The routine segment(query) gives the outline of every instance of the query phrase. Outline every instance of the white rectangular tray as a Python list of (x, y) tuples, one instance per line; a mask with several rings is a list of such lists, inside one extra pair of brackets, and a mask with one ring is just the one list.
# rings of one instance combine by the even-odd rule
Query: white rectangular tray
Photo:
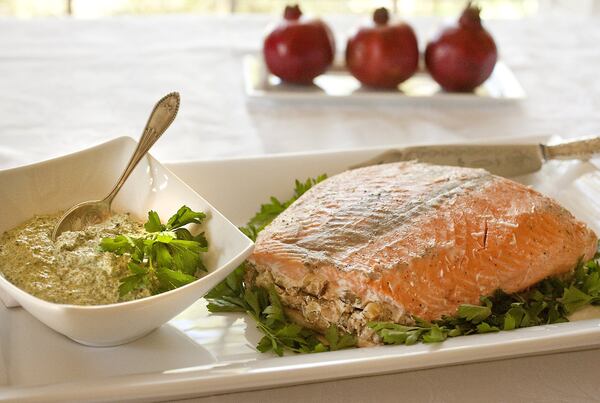
[[(567, 323), (527, 328), (506, 332), (459, 337), (437, 344), (406, 346), (387, 346), (283, 357), (258, 353), (254, 348), (261, 336), (252, 322), (242, 315), (208, 315), (204, 300), (200, 301), (155, 332), (130, 344), (109, 348), (94, 348), (82, 346), (50, 330), (23, 310), (0, 307), (0, 399), (57, 400), (145, 399), (178, 398), (377, 374), (551, 352), (588, 348), (600, 345), (600, 319), (590, 319)], [(325, 172), (332, 175), (383, 150), (382, 149), (313, 153), (252, 158), (170, 164), (170, 168), (237, 224), (243, 224), (269, 196), (289, 197), (294, 181)], [(569, 162), (548, 163), (541, 172), (518, 179), (555, 197), (596, 230), (600, 232), (600, 164), (596, 161), (591, 163)]]
[(418, 103), (433, 103), (452, 104), (457, 102), (486, 103), (498, 103), (518, 100), (525, 97), (525, 92), (515, 76), (508, 66), (501, 61), (497, 62), (494, 70), (489, 79), (480, 86), (472, 93), (450, 93), (442, 91), (437, 83), (424, 71), (420, 71), (399, 86), (398, 90), (380, 90), (363, 87), (343, 66), (343, 62), (336, 62), (330, 70), (316, 78), (313, 85), (306, 86), (282, 83), (279, 79), (269, 73), (261, 55), (255, 54), (249, 54), (243, 58), (243, 71), (246, 95), (251, 99), (303, 101), (321, 101), (338, 102), (342, 101), (377, 102), (390, 102), (411, 104)]

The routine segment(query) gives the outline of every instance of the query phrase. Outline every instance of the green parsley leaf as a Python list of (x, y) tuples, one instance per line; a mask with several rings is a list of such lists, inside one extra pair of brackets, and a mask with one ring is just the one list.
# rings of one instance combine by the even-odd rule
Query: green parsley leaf
[[(132, 255), (128, 268), (132, 274), (121, 279), (119, 290), (120, 296), (124, 297), (131, 292), (145, 288), (154, 294), (170, 290), (184, 285), (196, 280), (199, 271), (206, 271), (201, 258), (201, 254), (207, 251), (207, 241), (203, 234), (192, 236), (188, 229), (178, 227), (190, 223), (199, 223), (205, 217), (204, 213), (191, 211), (188, 207), (182, 206), (170, 220), (167, 226), (163, 225), (158, 214), (154, 211), (148, 212), (148, 220), (143, 227), (148, 233), (136, 239), (127, 235), (118, 235), (113, 238), (103, 238), (100, 243), (100, 249), (120, 255), (126, 253)], [(221, 305), (225, 306), (232, 303), (225, 301)]]
[(147, 268), (142, 265), (138, 263), (133, 262), (129, 262), (128, 265), (128, 269), (135, 275), (143, 275), (147, 274)]
[(270, 304), (263, 310), (263, 314), (266, 315), (266, 323), (271, 326), (272, 326), (279, 322), (281, 323), (285, 323), (286, 319), (282, 304), (273, 286), (268, 291), (269, 302)]
[(263, 353), (267, 352), (273, 349), (273, 344), (272, 339), (268, 336), (266, 335), (262, 337), (262, 338), (256, 347), (257, 350)]
[(245, 312), (247, 308), (242, 296), (243, 296), (245, 287), (243, 283), (243, 279), (245, 270), (244, 264), (243, 264), (237, 268), (222, 282), (216, 286), (205, 295), (205, 298), (209, 301), (208, 308), (210, 312), (222, 312), (226, 311), (230, 312), (234, 311), (241, 312)]
[(477, 323), (481, 322), (486, 319), (491, 315), (491, 310), (489, 306), (483, 306), (464, 304), (459, 307), (457, 315), (459, 318), (463, 318), (470, 322)]
[[(584, 281), (584, 287), (583, 287), (587, 294), (596, 297), (600, 294), (600, 274), (598, 271), (597, 262), (589, 262), (589, 266), (586, 266), (590, 269), (594, 268), (595, 271), (587, 275)], [(594, 266), (591, 265), (596, 265)]]
[(324, 344), (320, 343), (318, 343), (313, 347), (312, 351), (304, 351), (309, 353), (311, 352), (314, 353), (324, 352), (328, 351), (328, 349)]
[(158, 243), (154, 244), (152, 250), (154, 254), (154, 259), (158, 267), (166, 267), (164, 268), (172, 267), (174, 259), (169, 249), (165, 244), (156, 242)]
[(208, 242), (203, 232), (195, 236), (192, 235), (188, 229), (184, 228), (178, 228), (174, 230), (177, 239), (197, 242), (202, 247), (208, 247)]
[(119, 286), (119, 295), (123, 297), (133, 291), (143, 288), (147, 286), (147, 269), (140, 264), (130, 261), (128, 264), (128, 268), (133, 274), (122, 279)]
[(423, 343), (435, 343), (445, 341), (448, 336), (448, 332), (445, 328), (441, 327), (436, 324), (431, 327), (428, 332), (423, 335)]
[(345, 332), (338, 329), (336, 325), (332, 324), (326, 331), (324, 335), (329, 344), (330, 349), (333, 351), (352, 347), (356, 346), (357, 341), (356, 336)]
[(477, 325), (477, 327), (478, 333), (482, 333), (497, 332), (501, 329), (497, 328), (499, 327), (493, 326), (485, 322), (482, 322)]
[(244, 300), (253, 312), (256, 317), (259, 317), (264, 310), (261, 306), (259, 299), (258, 290), (255, 288), (251, 289), (245, 289)]
[(571, 313), (579, 308), (588, 304), (592, 301), (593, 297), (590, 296), (573, 285), (569, 286), (571, 287), (565, 289), (563, 296), (560, 300), (567, 312)]
[(528, 313), (519, 303), (513, 304), (512, 308), (508, 310), (504, 316), (503, 330), (512, 330), (516, 328), (521, 327), (527, 326), (527, 323), (523, 323), (524, 320), (528, 320)]
[(142, 288), (145, 284), (143, 275), (135, 274), (126, 277), (121, 280), (118, 290), (121, 297), (122, 297), (137, 289)]
[(460, 327), (456, 327), (448, 331), (448, 337), (455, 337), (463, 335), (463, 333)]
[(166, 229), (172, 230), (173, 229), (179, 228), (191, 223), (200, 224), (206, 216), (204, 212), (196, 212), (192, 210), (186, 206), (182, 206), (168, 221), (166, 225)]
[(158, 279), (160, 284), (160, 288), (162, 291), (166, 291), (177, 288), (190, 283), (198, 279), (194, 276), (183, 273), (179, 271), (173, 270), (164, 267), (160, 267), (156, 269), (156, 276)]
[(225, 312), (246, 312), (246, 308), (242, 300), (238, 298), (232, 297), (224, 297), (219, 299), (211, 301), (207, 306), (210, 312), (216, 313)]
[(376, 331), (382, 339), (385, 344), (402, 344), (411, 345), (420, 340), (423, 333), (430, 330), (430, 326), (409, 326), (386, 322), (371, 322), (366, 325)]
[(150, 233), (163, 231), (166, 229), (164, 225), (163, 226), (157, 213), (157, 212), (151, 210), (151, 211), (148, 212), (148, 220), (144, 225), (145, 230)]
[(131, 237), (124, 235), (119, 235), (113, 238), (103, 238), (100, 243), (100, 248), (102, 251), (116, 253), (114, 254), (121, 255), (127, 253), (132, 253), (136, 247), (136, 245)]

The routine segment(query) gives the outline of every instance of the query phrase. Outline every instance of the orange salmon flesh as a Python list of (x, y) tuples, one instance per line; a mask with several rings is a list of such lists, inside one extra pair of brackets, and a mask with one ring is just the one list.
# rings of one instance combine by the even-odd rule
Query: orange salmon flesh
[(511, 293), (523, 290), (545, 278), (573, 271), (579, 259), (592, 259), (597, 247), (597, 235), (555, 201), (528, 187), (479, 169), (438, 166), (413, 162), (404, 162), (369, 167), (348, 171), (332, 177), (317, 185), (303, 195), (259, 234), (253, 255), (249, 258), (253, 280), (258, 285), (269, 286), (273, 284), (289, 314), (296, 322), (322, 331), (332, 323), (358, 335), (360, 344), (378, 343), (377, 337), (365, 324), (370, 321), (383, 320), (409, 324), (414, 316), (429, 320), (440, 319), (445, 315), (454, 315), (461, 304), (479, 304), (481, 296), (491, 295), (498, 289)]

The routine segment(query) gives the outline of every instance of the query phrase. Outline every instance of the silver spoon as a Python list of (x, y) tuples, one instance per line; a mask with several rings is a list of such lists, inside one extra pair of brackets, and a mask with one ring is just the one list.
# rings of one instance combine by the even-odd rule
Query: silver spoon
[(174, 92), (165, 96), (156, 104), (149, 117), (143, 133), (135, 150), (124, 171), (114, 187), (104, 199), (98, 200), (87, 201), (77, 204), (66, 211), (54, 228), (52, 235), (52, 240), (55, 241), (60, 234), (66, 231), (75, 231), (80, 230), (90, 225), (100, 223), (106, 220), (111, 215), (111, 203), (138, 163), (172, 123), (178, 111), (180, 100), (179, 93)]

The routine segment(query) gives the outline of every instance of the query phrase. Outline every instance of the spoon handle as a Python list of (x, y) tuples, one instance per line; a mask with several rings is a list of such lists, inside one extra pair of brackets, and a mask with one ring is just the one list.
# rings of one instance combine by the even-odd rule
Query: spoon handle
[(110, 204), (139, 162), (172, 123), (178, 111), (180, 100), (179, 93), (174, 92), (165, 96), (158, 101), (149, 117), (143, 133), (134, 152), (129, 161), (125, 169), (115, 186), (104, 200), (110, 205)]

